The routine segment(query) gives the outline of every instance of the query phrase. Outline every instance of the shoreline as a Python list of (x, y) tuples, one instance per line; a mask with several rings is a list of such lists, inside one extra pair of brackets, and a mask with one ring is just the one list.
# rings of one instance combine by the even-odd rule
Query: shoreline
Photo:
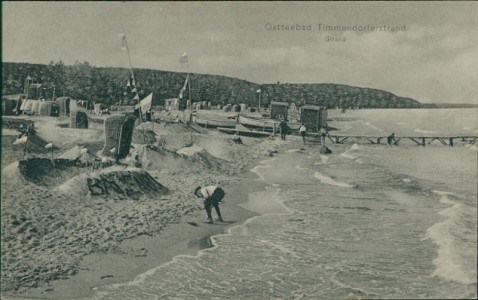
[[(156, 268), (172, 260), (177, 255), (196, 255), (200, 250), (213, 247), (212, 236), (226, 233), (230, 227), (242, 224), (247, 220), (260, 214), (243, 208), (240, 204), (246, 203), (249, 199), (249, 194), (264, 190), (264, 183), (256, 180), (259, 176), (251, 170), (268, 157), (262, 156), (254, 159), (245, 165), (244, 170), (235, 181), (229, 183), (224, 186), (226, 193), (225, 202), (221, 206), (221, 211), (227, 224), (205, 224), (201, 222), (206, 218), (204, 209), (196, 211), (191, 214), (182, 216), (178, 223), (168, 224), (166, 228), (154, 236), (140, 236), (120, 242), (119, 253), (114, 252), (106, 253), (92, 253), (81, 258), (78, 273), (67, 279), (59, 280), (34, 288), (28, 288), (19, 293), (7, 292), (1, 295), (1, 299), (76, 299), (87, 298), (93, 295), (95, 288), (106, 285), (129, 282), (139, 275)], [(285, 144), (277, 145), (280, 150), (287, 149), (290, 144), (294, 144), (294, 139)]]
[[(215, 236), (229, 232), (234, 227), (239, 226), (263, 214), (269, 206), (263, 208), (260, 203), (255, 203), (253, 193), (260, 193), (269, 187), (260, 180), (265, 161), (289, 157), (288, 153), (302, 145), (301, 140), (294, 137), (283, 144), (275, 139), (272, 146), (277, 146), (279, 154), (269, 157), (260, 149), (255, 152), (261, 154), (252, 156), (236, 147), (240, 155), (232, 156), (241, 171), (230, 176), (225, 174), (220, 177), (211, 173), (199, 172), (196, 177), (189, 176), (175, 177), (174, 169), (165, 172), (153, 171), (154, 178), (163, 178), (165, 186), (181, 191), (173, 197), (164, 197), (164, 205), (143, 205), (134, 213), (144, 213), (153, 218), (139, 218), (148, 226), (133, 224), (130, 228), (141, 228), (145, 234), (121, 241), (118, 248), (105, 248), (109, 245), (100, 243), (107, 252), (87, 254), (81, 257), (78, 273), (50, 283), (45, 283), (37, 288), (26, 287), (16, 292), (10, 291), (1, 294), (1, 299), (87, 299), (95, 294), (95, 287), (103, 291), (103, 286), (127, 283), (152, 270), (169, 263), (179, 255), (195, 256), (203, 250), (214, 246)], [(433, 192), (453, 193), (461, 196), (461, 190), (467, 191), (472, 187), (476, 197), (476, 185), (464, 180), (458, 183), (449, 184), (442, 174), (454, 174), (469, 165), (470, 160), (463, 160), (463, 154), (471, 155), (476, 164), (476, 146), (462, 145), (453, 148), (440, 145), (433, 145), (423, 148), (412, 145), (402, 145), (388, 149), (384, 146), (366, 145), (333, 145), (334, 154), (348, 158), (350, 163), (361, 164), (366, 161), (354, 156), (354, 151), (360, 151), (360, 148), (369, 148), (367, 154), (384, 168), (398, 174), (398, 183), (409, 184), (412, 189), (418, 186), (414, 183), (421, 179), (435, 183), (444, 180)], [(201, 204), (190, 192), (198, 183), (203, 184), (213, 183), (226, 188), (225, 204), (221, 205), (225, 221), (231, 223), (210, 225), (202, 223), (206, 215), (204, 210), (187, 210), (176, 209), (176, 204), (192, 204), (194, 200)], [(154, 211), (170, 211), (175, 212), (185, 212), (176, 218), (166, 219), (167, 225), (158, 231), (144, 230), (154, 228), (155, 222), (150, 220), (161, 220), (162, 214), (158, 214)], [(336, 168), (323, 173), (326, 179), (341, 178), (347, 174), (346, 169)], [(108, 211), (99, 205), (95, 215), (103, 218), (97, 222), (99, 228), (109, 226), (111, 222), (102, 217)], [(277, 172), (269, 172), (269, 176), (287, 172), (289, 169), (304, 175), (304, 168), (295, 163)], [(214, 136), (198, 141), (208, 145), (210, 150), (222, 136)], [(69, 234), (74, 238), (81, 229), (85, 236), (96, 234), (85, 226), (77, 230), (70, 230)], [(141, 203), (132, 202), (115, 211), (129, 213)], [(398, 204), (413, 207), (415, 202), (410, 202), (406, 197)], [(37, 200), (36, 195), (25, 193), (25, 200)], [(49, 206), (45, 206), (40, 202), (41, 211), (48, 211)], [(111, 217), (116, 220), (122, 215), (112, 212)], [(472, 178), (476, 175), (476, 168), (474, 172), (465, 177)], [(312, 145), (301, 152), (305, 156)], [(321, 161), (316, 164), (327, 163), (320, 154)], [(60, 207), (67, 208), (67, 202), (58, 202), (64, 205)], [(64, 247), (56, 253), (64, 253)], [(15, 197), (11, 197), (11, 202), (16, 202)], [(402, 163), (405, 157), (408, 164)], [(396, 193), (400, 197), (404, 193)], [(247, 202), (254, 205), (248, 207)], [(123, 227), (117, 231), (122, 233)], [(437, 161), (446, 163), (431, 163)], [(198, 224), (194, 226), (187, 222)], [(48, 258), (49, 252), (44, 256)]]

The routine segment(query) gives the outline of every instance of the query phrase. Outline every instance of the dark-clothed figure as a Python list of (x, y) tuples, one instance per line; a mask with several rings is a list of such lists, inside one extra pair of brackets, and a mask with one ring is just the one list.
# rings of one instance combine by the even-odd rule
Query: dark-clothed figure
[(212, 214), (212, 207), (214, 207), (218, 217), (217, 221), (223, 222), (223, 218), (222, 218), (219, 206), (219, 202), (221, 202), (225, 195), (225, 193), (223, 189), (216, 186), (209, 186), (205, 187), (197, 187), (194, 192), (195, 195), (200, 198), (205, 198), (203, 203), (207, 214), (207, 218), (206, 223), (213, 223)]
[(395, 142), (395, 137), (393, 132), (391, 135), (387, 137), (387, 147), (391, 147), (393, 142)]
[(288, 127), (287, 122), (284, 120), (283, 120), (279, 123), (279, 127), (282, 141), (283, 140), (286, 140), (286, 136)]

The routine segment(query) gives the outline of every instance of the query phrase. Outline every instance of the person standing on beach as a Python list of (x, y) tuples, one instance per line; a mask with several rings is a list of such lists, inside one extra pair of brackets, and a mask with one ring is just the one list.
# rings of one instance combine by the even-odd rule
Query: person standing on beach
[(194, 194), (199, 198), (203, 198), (205, 199), (203, 203), (208, 217), (205, 223), (213, 224), (212, 213), (212, 207), (214, 207), (218, 216), (217, 221), (223, 222), (223, 218), (222, 218), (219, 206), (219, 202), (221, 202), (225, 195), (225, 193), (223, 189), (216, 186), (208, 186), (203, 188), (199, 186), (195, 189)]
[(307, 131), (305, 124), (304, 126), (303, 122), (299, 128), (299, 132), (302, 137), (303, 141), (304, 146), (306, 142), (305, 138), (306, 136), (306, 129)]
[(391, 135), (387, 137), (387, 148), (393, 147), (392, 146), (392, 142), (396, 141), (395, 140), (395, 137), (393, 132)]
[(288, 126), (286, 121), (283, 118), (279, 124), (280, 131), (281, 137), (281, 139), (285, 141), (286, 139), (287, 130)]
[(321, 127), (320, 131), (319, 131), (321, 139), (321, 145), (324, 146), (325, 146), (325, 138), (327, 135), (327, 131), (325, 127)]

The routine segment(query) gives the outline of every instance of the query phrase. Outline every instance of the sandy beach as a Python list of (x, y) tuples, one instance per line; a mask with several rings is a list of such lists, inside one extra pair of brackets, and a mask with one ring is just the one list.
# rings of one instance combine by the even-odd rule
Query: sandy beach
[[(65, 167), (61, 170), (54, 166), (52, 171), (35, 172), (38, 176), (31, 177), (28, 168), (44, 167), (44, 161), (39, 162), (37, 158), (59, 157), (77, 145), (95, 150), (101, 142), (102, 127), (95, 124), (86, 131), (87, 137), (79, 130), (66, 130), (58, 125), (65, 121), (37, 118), (36, 122), (39, 137), (58, 146), (52, 155), (35, 151), (35, 145), (30, 145), (25, 158), (27, 163), (10, 162), (22, 150), (5, 143), (2, 148), (9, 150), (11, 155), (3, 158), (2, 183), (2, 267), (2, 297), (64, 299), (87, 297), (96, 286), (127, 281), (144, 272), (167, 261), (179, 254), (191, 254), (210, 246), (209, 236), (223, 232), (229, 225), (238, 224), (255, 214), (236, 205), (247, 200), (248, 194), (259, 188), (260, 184), (255, 183), (256, 174), (248, 172), (258, 161), (267, 157), (279, 147), (289, 143), (274, 139), (258, 139), (241, 137), (243, 144), (237, 144), (231, 141), (231, 137), (194, 126), (190, 128), (181, 124), (172, 125), (144, 124), (135, 133), (142, 138), (146, 132), (156, 138), (155, 145), (148, 147), (135, 143), (133, 153), (141, 155), (142, 169), (127, 166), (114, 166), (94, 171), (90, 168)], [(131, 188), (139, 193), (139, 197), (129, 197), (110, 189), (109, 194), (93, 196), (84, 179), (93, 178), (99, 182), (107, 177), (115, 181), (125, 176), (136, 176), (136, 181), (149, 178), (159, 184), (159, 189), (151, 191), (145, 190), (141, 184), (131, 184)], [(218, 185), (226, 190), (225, 202), (222, 206), (225, 222), (211, 225), (202, 222), (205, 218), (202, 202), (193, 195), (194, 188), (200, 185)], [(118, 182), (119, 189), (127, 190), (128, 182)]]

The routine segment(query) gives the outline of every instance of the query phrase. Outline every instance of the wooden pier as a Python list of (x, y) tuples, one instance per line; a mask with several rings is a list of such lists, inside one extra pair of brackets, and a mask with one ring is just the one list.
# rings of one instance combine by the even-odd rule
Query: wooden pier
[[(477, 139), (477, 136), (463, 135), (456, 135), (452, 136), (404, 136), (400, 137), (396, 136), (394, 139), (393, 144), (398, 145), (399, 139), (408, 139), (414, 142), (420, 146), (425, 146), (431, 143), (436, 140), (440, 142), (446, 146), (453, 146), (455, 140), (460, 140), (463, 142), (467, 142), (472, 145), (476, 143)], [(328, 137), (330, 141), (335, 144), (343, 144), (353, 139), (365, 139), (372, 144), (381, 144), (382, 140), (387, 140), (387, 136), (369, 136), (351, 135), (329, 134)]]

